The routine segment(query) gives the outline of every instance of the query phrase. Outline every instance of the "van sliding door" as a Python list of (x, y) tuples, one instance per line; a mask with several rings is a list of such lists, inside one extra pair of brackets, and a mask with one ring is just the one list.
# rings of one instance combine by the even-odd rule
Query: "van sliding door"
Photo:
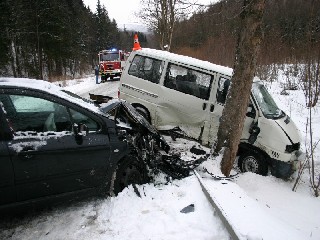
[(214, 76), (198, 70), (175, 64), (169, 63), (167, 69), (161, 93), (161, 99), (159, 99), (159, 106), (157, 110), (157, 125), (159, 129), (167, 127), (167, 125), (174, 126), (178, 126), (190, 136), (198, 139), (203, 136), (204, 130), (209, 129), (208, 125), (210, 108), (209, 97)]

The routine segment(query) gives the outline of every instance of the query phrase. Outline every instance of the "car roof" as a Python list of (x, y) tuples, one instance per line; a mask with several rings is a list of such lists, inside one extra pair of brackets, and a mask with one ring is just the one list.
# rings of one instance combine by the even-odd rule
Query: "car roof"
[(197, 67), (202, 69), (220, 73), (225, 75), (232, 76), (233, 70), (232, 68), (227, 67), (211, 63), (212, 62), (205, 61), (187, 56), (177, 54), (165, 51), (147, 48), (142, 48), (142, 49), (131, 52), (133, 53), (153, 57), (164, 60), (170, 60), (171, 62), (178, 63), (186, 64), (192, 66)]
[(102, 113), (99, 109), (99, 107), (95, 105), (92, 101), (88, 100), (85, 100), (80, 97), (73, 96), (67, 93), (64, 89), (57, 85), (43, 80), (30, 79), (24, 78), (0, 78), (0, 87), (19, 89), (26, 89), (33, 90), (39, 92), (45, 93), (50, 95), (54, 95), (60, 98), (64, 99), (77, 105), (82, 107), (100, 114)]

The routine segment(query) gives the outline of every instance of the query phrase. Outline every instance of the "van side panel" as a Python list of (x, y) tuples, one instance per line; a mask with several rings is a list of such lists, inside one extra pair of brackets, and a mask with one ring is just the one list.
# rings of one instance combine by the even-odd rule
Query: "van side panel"
[[(138, 103), (147, 108), (150, 114), (152, 123), (160, 130), (167, 130), (178, 126), (183, 130), (191, 137), (201, 140), (200, 138), (208, 139), (210, 124), (210, 115), (209, 117), (210, 108), (213, 104), (210, 100), (210, 94), (212, 86), (215, 86), (214, 81), (214, 74), (185, 63), (175, 62), (174, 59), (162, 59), (158, 56), (150, 54), (143, 54), (143, 52), (136, 52), (129, 58), (129, 65), (124, 72), (120, 81), (120, 98), (124, 99), (133, 104)], [(156, 74), (160, 70), (161, 79), (148, 77), (151, 72), (155, 72), (156, 68)]]

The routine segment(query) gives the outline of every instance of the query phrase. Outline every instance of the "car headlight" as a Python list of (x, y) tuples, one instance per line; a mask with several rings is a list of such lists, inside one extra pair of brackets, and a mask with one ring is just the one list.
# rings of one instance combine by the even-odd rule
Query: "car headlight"
[(301, 142), (290, 145), (286, 145), (286, 147), (285, 152), (289, 153), (293, 153), (292, 152), (300, 149), (300, 143)]

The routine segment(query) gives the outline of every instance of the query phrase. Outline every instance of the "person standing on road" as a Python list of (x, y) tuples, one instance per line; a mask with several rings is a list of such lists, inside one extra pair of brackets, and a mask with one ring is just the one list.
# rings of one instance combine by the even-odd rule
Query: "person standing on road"
[(94, 69), (96, 78), (96, 84), (99, 84), (99, 65), (96, 65)]

